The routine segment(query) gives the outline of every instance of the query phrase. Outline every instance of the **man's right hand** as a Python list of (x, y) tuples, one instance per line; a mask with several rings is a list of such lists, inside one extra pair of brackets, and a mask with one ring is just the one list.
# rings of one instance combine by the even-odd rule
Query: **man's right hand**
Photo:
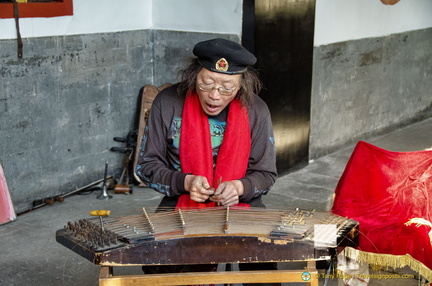
[(214, 188), (211, 188), (210, 184), (208, 182), (207, 178), (203, 176), (187, 175), (185, 178), (184, 186), (186, 191), (190, 192), (190, 198), (194, 201), (201, 203), (202, 203), (209, 199), (214, 193)]

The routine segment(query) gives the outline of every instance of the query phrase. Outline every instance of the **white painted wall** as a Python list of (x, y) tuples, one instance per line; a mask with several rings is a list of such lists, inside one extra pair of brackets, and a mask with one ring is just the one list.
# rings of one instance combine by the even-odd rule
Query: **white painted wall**
[[(35, 37), (56, 36), (124, 31), (146, 29), (157, 29), (220, 33), (232, 33), (241, 35), (242, 15), (242, 0), (130, 0), (126, 1), (110, 0), (73, 0), (74, 16), (47, 18), (20, 18), (20, 29), (22, 38)], [(0, 39), (12, 39), (16, 38), (15, 24), (14, 19), (0, 19)]]
[(219, 33), (227, 33), (241, 35), (242, 25), (242, 0), (180, 0), (154, 0), (153, 5), (153, 25), (155, 29), (182, 31), (206, 32)]
[(394, 5), (383, 5), (380, 0), (316, 0), (316, 11), (315, 32), (314, 45), (318, 46), (338, 42), (373, 37), (378, 37), (407, 31), (416, 30), (432, 27), (432, 0), (402, 0)]
[[(74, 16), (47, 18), (26, 18), (20, 19), (21, 37), (36, 37), (113, 32), (144, 29), (155, 29), (219, 33), (227, 33), (241, 35), (242, 15), (242, 0), (130, 0), (126, 1), (110, 0), (73, 0), (74, 10)], [(383, 5), (380, 0), (316, 0), (315, 46), (370, 37), (376, 37), (413, 30), (432, 27), (432, 0), (402, 0), (394, 5)], [(0, 19), (0, 39), (11, 39), (16, 38), (15, 24), (13, 19)]]
[[(69, 16), (46, 18), (24, 18), (20, 19), (20, 30), (22, 38), (34, 37), (57, 36), (80, 34), (87, 34), (109, 32), (113, 32), (129, 30), (148, 29), (152, 27), (152, 6), (153, 0), (130, 0), (126, 1), (110, 0), (73, 0), (73, 4), (74, 16)], [(16, 32), (14, 19), (0, 19), (0, 39), (7, 39), (16, 38)]]

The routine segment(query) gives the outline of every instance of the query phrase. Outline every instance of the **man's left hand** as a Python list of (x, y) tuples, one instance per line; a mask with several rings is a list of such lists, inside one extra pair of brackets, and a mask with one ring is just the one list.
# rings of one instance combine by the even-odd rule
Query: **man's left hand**
[(214, 195), (210, 197), (210, 200), (224, 206), (231, 206), (235, 205), (239, 203), (239, 197), (243, 194), (244, 190), (244, 188), (243, 183), (239, 180), (235, 180), (231, 181), (228, 181), (220, 183), (218, 187), (215, 191)]

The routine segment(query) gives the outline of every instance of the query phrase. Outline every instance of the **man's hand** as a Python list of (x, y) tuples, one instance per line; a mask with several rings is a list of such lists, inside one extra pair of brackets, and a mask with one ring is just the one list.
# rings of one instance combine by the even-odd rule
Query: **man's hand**
[(215, 191), (213, 196), (210, 197), (210, 200), (218, 203), (224, 206), (231, 206), (235, 205), (239, 203), (239, 197), (243, 194), (244, 190), (244, 188), (243, 183), (239, 180), (232, 180), (234, 181), (230, 181), (222, 182)]
[(203, 176), (187, 175), (184, 182), (185, 190), (189, 192), (190, 194), (190, 198), (194, 201), (201, 203), (206, 201), (207, 200), (214, 194), (214, 190), (210, 185), (207, 180), (207, 178)]

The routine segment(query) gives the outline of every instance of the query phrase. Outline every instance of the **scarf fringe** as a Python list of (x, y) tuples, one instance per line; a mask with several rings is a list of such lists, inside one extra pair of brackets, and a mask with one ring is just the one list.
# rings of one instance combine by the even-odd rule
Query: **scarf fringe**
[(361, 263), (368, 263), (373, 270), (382, 270), (390, 268), (388, 267), (397, 268), (402, 268), (407, 266), (430, 282), (432, 282), (432, 270), (427, 267), (422, 263), (415, 259), (409, 254), (401, 255), (381, 254), (366, 252), (349, 247), (345, 247), (341, 254), (349, 258), (357, 261)]

